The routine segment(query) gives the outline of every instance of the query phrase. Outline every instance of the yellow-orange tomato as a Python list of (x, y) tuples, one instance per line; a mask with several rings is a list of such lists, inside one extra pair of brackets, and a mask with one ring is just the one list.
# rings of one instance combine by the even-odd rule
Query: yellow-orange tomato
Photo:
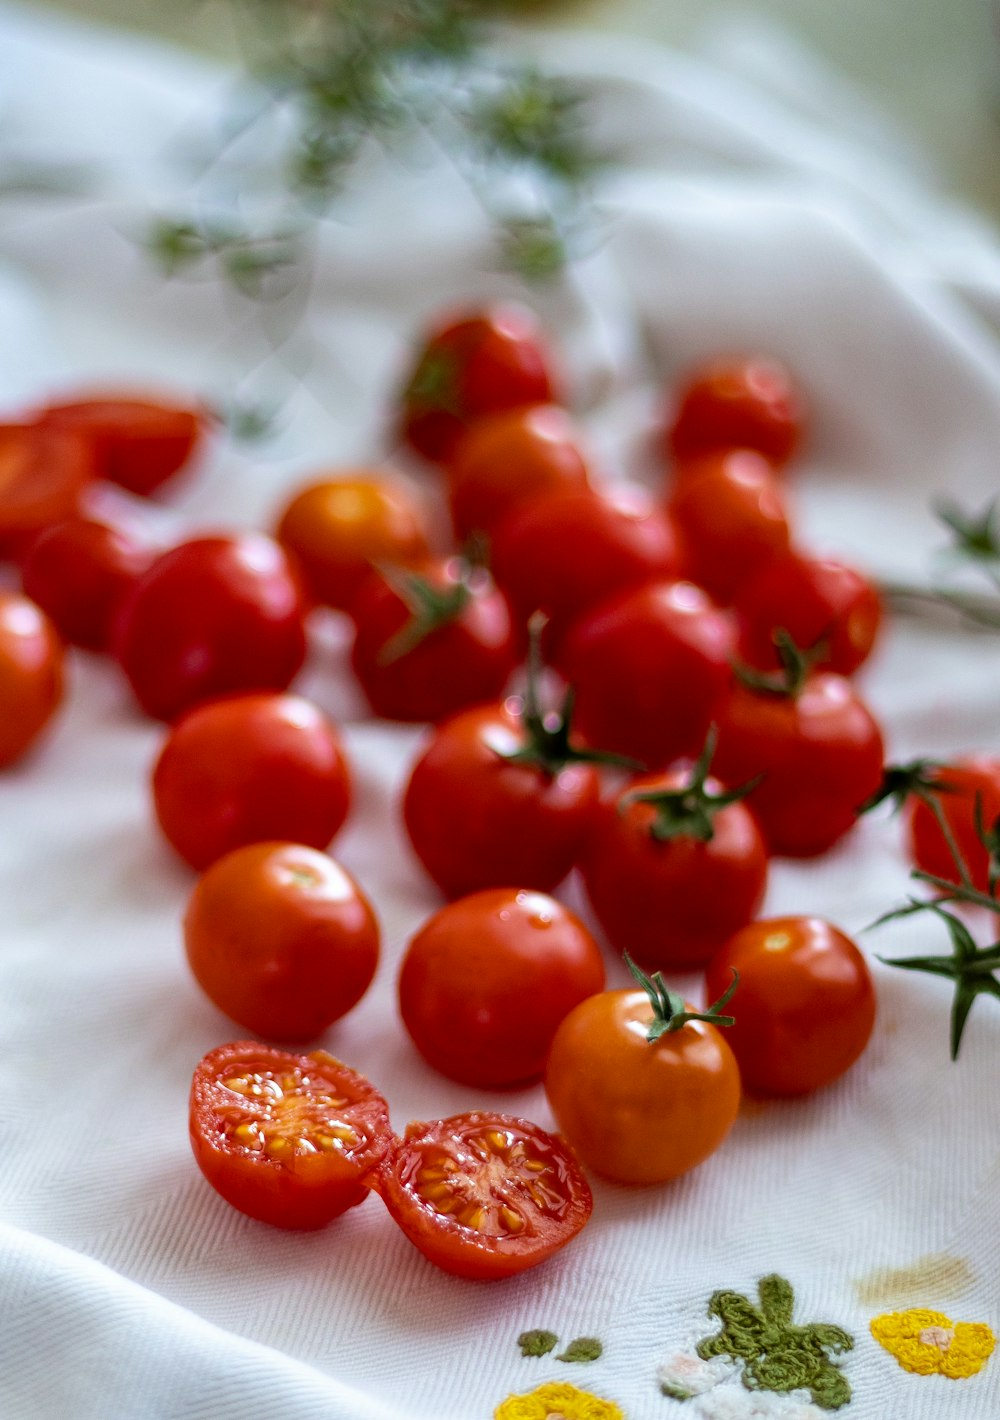
[(415, 494), (402, 481), (372, 472), (346, 470), (342, 476), (312, 483), (299, 491), (283, 509), (277, 523), (276, 536), (297, 561), (308, 589), (317, 602), (346, 610), (374, 564), (413, 565), (429, 555), (429, 533), (423, 509)]
[(263, 842), (236, 849), (215, 862), (200, 879), (190, 899), (184, 921), (185, 948), (194, 975), (210, 999), (235, 1022), (276, 1041), (311, 1041), (358, 1002), (373, 978), (378, 960), (379, 930), (371, 905), (352, 877), (336, 861), (308, 846), (284, 842)]
[(586, 1165), (605, 1178), (624, 1184), (649, 1184), (669, 1181), (703, 1162), (721, 1144), (735, 1120), (741, 1098), (738, 1066), (721, 1030), (704, 1021), (690, 1021), (650, 1043), (646, 1036), (654, 1014), (647, 995), (641, 988), (603, 992), (586, 999), (565, 1017), (554, 1037), (545, 1073), (545, 1090), (560, 1131)]
[(29, 599), (16, 593), (0, 594), (0, 767), (11, 764), (27, 751), (45, 726), (63, 698), (63, 655), (62, 644), (49, 618)]

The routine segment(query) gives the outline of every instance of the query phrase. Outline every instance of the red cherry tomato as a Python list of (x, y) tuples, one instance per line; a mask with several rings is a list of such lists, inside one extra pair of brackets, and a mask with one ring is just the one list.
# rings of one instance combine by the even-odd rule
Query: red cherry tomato
[(402, 480), (360, 470), (350, 470), (338, 477), (312, 483), (296, 493), (279, 514), (275, 536), (294, 557), (310, 595), (319, 603), (350, 611), (357, 591), (370, 574), (373, 565), (412, 566), (429, 556), (429, 532), (425, 513), (415, 493)]
[(777, 468), (787, 463), (798, 450), (802, 435), (803, 411), (789, 372), (778, 361), (757, 358), (718, 360), (692, 372), (680, 390), (676, 412), (666, 440), (668, 454), (681, 460), (724, 449), (741, 448), (758, 450)]
[(202, 436), (204, 425), (202, 413), (190, 407), (162, 399), (97, 395), (92, 397), (47, 406), (38, 416), (45, 427), (72, 431), (84, 437), (92, 448), (98, 477), (114, 482), (134, 493), (147, 496), (188, 464)]
[(143, 711), (155, 717), (169, 721), (199, 702), (238, 691), (286, 688), (302, 666), (306, 649), (301, 592), (282, 547), (263, 535), (247, 534), (193, 539), (161, 555), (136, 582), (121, 606), (116, 625), (115, 651)]
[(63, 649), (54, 627), (44, 612), (27, 598), (13, 593), (0, 593), (0, 768), (12, 764), (28, 751), (49, 722), (63, 698)]
[[(596, 916), (616, 951), (625, 951), (646, 970), (669, 970), (703, 964), (732, 932), (753, 918), (761, 905), (767, 881), (767, 854), (761, 833), (752, 813), (739, 801), (700, 813), (687, 811), (680, 796), (693, 782), (690, 768), (678, 768), (637, 779), (620, 792), (614, 803), (605, 806), (589, 841), (581, 867), (584, 886)], [(723, 794), (722, 785), (709, 777), (703, 788), (706, 796)], [(671, 836), (658, 838), (655, 831), (662, 825)]]
[(184, 920), (186, 954), (196, 980), (215, 1005), (240, 1026), (274, 1040), (311, 1041), (360, 1001), (375, 975), (379, 948), (379, 928), (369, 901), (349, 873), (328, 856), (301, 844), (266, 842), (237, 849), (214, 862), (198, 882), (190, 898)]
[(301, 1056), (254, 1042), (234, 1042), (209, 1052), (195, 1069), (190, 1098), (190, 1138), (196, 1162), (209, 1183), (233, 1207), (259, 1221), (290, 1229), (317, 1229), (367, 1198), (373, 1175), (392, 1142), (386, 1101), (367, 1079), (323, 1051)]
[(464, 569), (458, 558), (424, 564), (411, 572), (373, 573), (356, 596), (353, 613), (356, 631), (351, 661), (355, 673), (376, 716), (403, 721), (438, 721), (466, 707), (494, 699), (503, 689), (520, 657), (508, 605), (486, 571)]
[(457, 1082), (488, 1088), (515, 1087), (540, 1079), (553, 1034), (561, 1019), (585, 997), (604, 988), (604, 962), (595, 940), (580, 920), (551, 896), (527, 889), (497, 888), (473, 894), (449, 904), (433, 915), (410, 941), (403, 957), (398, 984), (400, 1014), (414, 1044), (431, 1066)]
[(569, 630), (558, 659), (559, 669), (576, 691), (577, 728), (588, 742), (621, 753), (651, 768), (663, 766), (678, 757), (700, 752), (716, 706), (728, 686), (735, 635), (729, 615), (717, 608), (702, 590), (686, 582), (655, 582), (621, 593), (585, 613)]
[(170, 844), (193, 867), (201, 871), (230, 850), (255, 842), (285, 840), (317, 848), (326, 848), (345, 820), (351, 799), (348, 767), (336, 729), (314, 705), (293, 695), (249, 694), (214, 701), (191, 710), (170, 729), (155, 765), (152, 784), (157, 821)]
[[(976, 802), (978, 797), (984, 829), (990, 830), (1000, 815), (1000, 760), (984, 755), (961, 758), (952, 764), (942, 765), (936, 776), (942, 786), (938, 803), (974, 885), (981, 892), (989, 892), (989, 854), (979, 837), (976, 826)], [(960, 882), (960, 876), (951, 850), (932, 811), (924, 802), (911, 800), (907, 818), (908, 851), (911, 859), (918, 868), (951, 882)]]
[(554, 392), (550, 363), (538, 323), (531, 313), (517, 306), (492, 306), (436, 327), (428, 335), (418, 355), (402, 396), (402, 434), (410, 445), (429, 460), (442, 463), (449, 459), (459, 438), (471, 423), (494, 412), (553, 400)]
[(855, 823), (859, 808), (880, 786), (884, 755), (881, 730), (847, 678), (828, 672), (810, 674), (798, 694), (786, 696), (757, 692), (737, 683), (716, 709), (719, 738), (714, 767), (724, 782), (742, 784), (761, 774), (762, 779), (745, 800), (759, 819), (772, 854), (811, 858), (831, 848)]
[(561, 882), (579, 858), (599, 801), (598, 773), (592, 764), (572, 762), (549, 768), (543, 763), (510, 762), (510, 756), (529, 749), (530, 740), (519, 704), (512, 700), (503, 705), (477, 707), (464, 711), (438, 726), (413, 768), (403, 798), (403, 817), (411, 845), (430, 877), (447, 897), (460, 897), (483, 888), (516, 884), (548, 892)]
[(874, 586), (857, 571), (835, 560), (813, 558), (790, 552), (759, 569), (739, 590), (736, 607), (739, 625), (739, 656), (745, 663), (767, 670), (780, 664), (773, 639), (775, 631), (784, 628), (799, 647), (812, 647), (821, 641), (826, 649), (812, 664), (849, 676), (865, 661), (873, 648), (881, 622), (881, 603)]
[(42, 528), (78, 513), (82, 493), (95, 476), (95, 464), (89, 443), (75, 432), (35, 425), (0, 424), (0, 554), (18, 553)]
[(735, 969), (740, 980), (730, 1007), (736, 1023), (727, 1031), (726, 1039), (736, 1057), (745, 1089), (761, 1095), (789, 1096), (809, 1093), (838, 1079), (861, 1055), (870, 1037), (875, 1017), (875, 991), (865, 959), (851, 939), (827, 922), (815, 917), (785, 917), (758, 921), (742, 928), (713, 957), (707, 969), (708, 998), (728, 987)]
[(410, 1124), (381, 1167), (375, 1184), (396, 1224), (430, 1262), (453, 1275), (479, 1280), (499, 1280), (540, 1264), (575, 1237), (589, 1219), (592, 1209), (591, 1190), (568, 1147), (530, 1121), (492, 1112), (474, 1112), (433, 1122)]
[(646, 1036), (654, 1014), (645, 992), (639, 988), (599, 993), (585, 1000), (566, 1017), (555, 1034), (545, 1073), (545, 1090), (560, 1131), (586, 1165), (606, 1179), (625, 1184), (662, 1183), (683, 1174), (706, 1159), (721, 1144), (736, 1118), (741, 1093), (737, 1063), (720, 1030), (708, 1023), (694, 1020), (650, 1043)]
[(27, 547), (21, 561), (23, 590), (45, 610), (66, 640), (90, 650), (105, 651), (110, 647), (115, 619), (122, 600), (157, 555), (152, 543), (128, 526), (91, 518), (71, 517), (43, 529)]
[(704, 587), (717, 602), (731, 604), (742, 586), (755, 572), (788, 551), (790, 534), (784, 501), (771, 465), (761, 455), (747, 450), (733, 450), (703, 457), (688, 466), (667, 503), (680, 537), (682, 575)]
[(554, 405), (538, 405), (496, 414), (475, 424), (461, 439), (448, 466), (449, 500), (455, 533), (460, 541), (480, 532), (491, 532), (500, 520), (514, 508), (534, 498), (556, 491), (580, 491), (589, 487), (589, 474), (572, 419), (564, 410)]
[(516, 507), (494, 528), (490, 544), (491, 570), (512, 604), (521, 625), (538, 609), (546, 614), (545, 642), (554, 655), (570, 623), (585, 611), (618, 592), (642, 583), (674, 578), (679, 566), (676, 535), (669, 518), (642, 486), (621, 484), (602, 490), (557, 490)]

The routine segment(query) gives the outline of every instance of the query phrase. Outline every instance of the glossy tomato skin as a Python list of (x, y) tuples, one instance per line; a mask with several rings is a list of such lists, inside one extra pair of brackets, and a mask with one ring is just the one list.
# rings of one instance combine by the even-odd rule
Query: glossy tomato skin
[(487, 889), (450, 903), (433, 915), (408, 943), (398, 978), (399, 1009), (406, 1029), (421, 1055), (435, 1070), (460, 1083), (487, 1088), (517, 1087), (540, 1079), (551, 1040), (560, 1021), (577, 1003), (605, 986), (603, 957), (591, 933), (575, 915), (549, 895), (522, 888)]
[(432, 462), (446, 463), (465, 429), (484, 416), (508, 409), (550, 401), (556, 396), (551, 363), (538, 322), (528, 310), (514, 305), (495, 305), (445, 321), (429, 332), (418, 354), (402, 397), (401, 433), (411, 447)]
[(316, 481), (301, 488), (279, 512), (275, 536), (293, 557), (308, 591), (316, 602), (349, 611), (361, 585), (367, 580), (373, 565), (414, 566), (429, 555), (430, 535), (426, 516), (417, 494), (402, 480), (364, 469), (343, 471), (340, 476)]
[(875, 644), (881, 621), (881, 601), (873, 585), (856, 570), (834, 559), (810, 557), (791, 552), (761, 568), (740, 589), (736, 604), (739, 627), (739, 656), (748, 665), (767, 670), (778, 668), (779, 660), (773, 640), (776, 629), (786, 629), (798, 647), (811, 648), (823, 641), (826, 650), (812, 664), (849, 676), (867, 659)]
[(725, 1036), (738, 1062), (744, 1087), (755, 1095), (792, 1096), (813, 1092), (837, 1079), (862, 1055), (872, 1032), (876, 1011), (875, 989), (865, 959), (851, 939), (823, 919), (798, 916), (762, 920), (745, 926), (723, 945), (708, 965), (706, 976), (709, 1000), (717, 987), (721, 996), (737, 971), (740, 982), (728, 1008), (736, 1020)]
[(97, 476), (117, 484), (140, 496), (148, 496), (189, 463), (204, 433), (204, 418), (200, 410), (164, 398), (96, 394), (90, 397), (49, 405), (39, 414), (40, 422), (47, 428), (70, 430), (86, 439), (93, 451)]
[(764, 777), (745, 800), (758, 818), (772, 854), (812, 858), (830, 849), (856, 822), (859, 808), (880, 786), (885, 752), (879, 725), (847, 679), (830, 672), (810, 674), (800, 694), (788, 698), (759, 693), (736, 683), (716, 711), (719, 736), (713, 767), (725, 782), (743, 784), (759, 774)]
[(378, 1173), (375, 1185), (394, 1220), (427, 1260), (450, 1274), (474, 1280), (500, 1280), (540, 1264), (575, 1237), (589, 1220), (593, 1207), (591, 1191), (569, 1147), (528, 1120), (482, 1110), (429, 1123), (412, 1122), (394, 1145)]
[(361, 1000), (374, 976), (379, 956), (379, 928), (371, 904), (353, 877), (329, 856), (298, 843), (266, 842), (243, 846), (215, 861), (200, 878), (188, 902), (183, 926), (186, 954), (195, 979), (217, 1007), (243, 1028), (275, 1041), (312, 1041)]
[(780, 488), (772, 467), (762, 455), (749, 450), (729, 450), (690, 461), (667, 503), (680, 539), (682, 575), (706, 589), (717, 602), (730, 605), (750, 576), (787, 552), (790, 544), (789, 520)]
[[(935, 777), (950, 790), (939, 794), (939, 804), (976, 888), (983, 892), (989, 892), (989, 855), (977, 834), (975, 810), (977, 796), (980, 800), (983, 826), (989, 830), (1000, 815), (1000, 761), (984, 754), (962, 758), (941, 766)], [(930, 808), (919, 801), (912, 801), (907, 813), (907, 844), (909, 856), (916, 867), (952, 882), (960, 881), (954, 858)]]
[(393, 1141), (386, 1102), (366, 1078), (323, 1051), (301, 1056), (256, 1042), (240, 1041), (218, 1047), (205, 1056), (194, 1072), (189, 1105), (190, 1138), (196, 1162), (209, 1183), (229, 1204), (252, 1218), (284, 1229), (319, 1229), (367, 1197), (374, 1174)]
[(591, 763), (571, 763), (551, 775), (536, 765), (511, 763), (502, 757), (525, 748), (526, 739), (519, 709), (508, 704), (467, 709), (438, 726), (411, 771), (403, 801), (403, 820), (415, 855), (445, 896), (453, 899), (489, 887), (516, 885), (549, 893), (569, 872), (580, 856), (599, 803), (599, 776)]
[(623, 1184), (665, 1183), (695, 1167), (720, 1146), (736, 1118), (740, 1099), (739, 1068), (721, 1030), (703, 1022), (691, 1022), (651, 1043), (645, 1038), (653, 1013), (644, 990), (602, 991), (583, 1002), (566, 1017), (556, 1033), (545, 1072), (545, 1090), (560, 1131), (586, 1166), (606, 1179)]
[(687, 582), (654, 582), (621, 593), (585, 613), (569, 629), (558, 659), (559, 670), (576, 691), (576, 725), (585, 741), (630, 757), (649, 769), (661, 767), (684, 755), (700, 752), (717, 705), (728, 687), (735, 634), (730, 615), (716, 607), (702, 590)]
[(72, 517), (45, 527), (27, 547), (21, 561), (22, 584), (26, 593), (48, 613), (64, 639), (91, 651), (109, 650), (119, 606), (140, 575), (150, 566), (157, 552), (150, 540), (127, 525), (94, 518)]
[(359, 591), (354, 606), (355, 637), (351, 656), (352, 668), (376, 716), (405, 722), (438, 721), (465, 708), (497, 698), (521, 657), (507, 601), (486, 571), (465, 572), (457, 559), (441, 559), (413, 569), (438, 595), (447, 596), (461, 586), (468, 588), (469, 598), (458, 614), (429, 633), (410, 649), (394, 654), (394, 638), (403, 635), (413, 616), (403, 596), (381, 573), (372, 573)]
[(36, 534), (51, 524), (74, 515), (79, 511), (82, 494), (97, 474), (89, 443), (75, 432), (32, 424), (0, 424), (0, 555), (18, 555)]
[[(604, 805), (580, 866), (586, 893), (596, 916), (616, 953), (626, 951), (646, 971), (668, 971), (702, 965), (736, 929), (752, 919), (759, 909), (766, 889), (768, 860), (763, 837), (752, 812), (739, 800), (712, 814), (713, 837), (707, 841), (685, 834), (662, 841), (653, 836), (656, 808), (633, 798), (633, 794), (679, 789), (691, 783), (690, 769), (675, 767), (668, 772), (640, 777), (624, 788), (613, 803)], [(712, 794), (722, 793), (722, 784), (709, 778), (705, 787)]]
[(679, 558), (676, 534), (670, 519), (645, 488), (624, 483), (604, 489), (556, 490), (516, 507), (495, 526), (490, 545), (490, 563), (494, 576), (512, 603), (518, 623), (524, 626), (533, 612), (540, 609), (546, 616), (545, 639), (549, 654), (555, 654), (569, 626), (585, 611), (620, 591), (646, 582), (672, 579), (678, 574)]
[(676, 413), (666, 435), (667, 456), (682, 460), (723, 449), (743, 448), (757, 450), (777, 468), (786, 465), (798, 450), (802, 437), (804, 418), (801, 402), (788, 370), (777, 361), (760, 357), (720, 359), (691, 372), (679, 391)]
[(581, 491), (589, 487), (589, 472), (573, 420), (563, 409), (550, 403), (502, 412), (477, 422), (460, 440), (448, 465), (448, 495), (455, 535), (461, 543), (475, 534), (490, 533), (505, 515), (534, 498), (556, 491)]
[(28, 751), (42, 733), (62, 701), (64, 686), (62, 643), (50, 619), (28, 598), (17, 594), (1, 592), (0, 597), (0, 768), (14, 763)]
[(160, 828), (177, 853), (200, 872), (224, 854), (248, 843), (285, 839), (322, 850), (330, 843), (348, 815), (351, 792), (349, 767), (336, 728), (312, 703), (298, 697), (276, 694), (250, 694), (222, 699), (194, 708), (170, 728), (156, 762), (152, 782), (155, 812)]
[(169, 721), (200, 702), (240, 691), (285, 689), (300, 669), (305, 656), (304, 606), (300, 588), (285, 553), (276, 542), (260, 534), (197, 538), (163, 553), (137, 580), (120, 607), (115, 629), (114, 650), (141, 708), (150, 716)]

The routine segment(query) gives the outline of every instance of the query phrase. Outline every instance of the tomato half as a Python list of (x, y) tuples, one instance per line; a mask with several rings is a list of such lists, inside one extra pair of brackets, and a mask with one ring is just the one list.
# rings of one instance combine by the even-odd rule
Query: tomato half
[(520, 1086), (540, 1078), (555, 1029), (570, 1009), (587, 996), (604, 988), (604, 958), (585, 924), (554, 898), (536, 891), (507, 887), (482, 891), (453, 902), (435, 913), (411, 939), (403, 956), (398, 982), (399, 1011), (411, 1039), (432, 1068), (461, 1083), (492, 1088)]
[(76, 432), (37, 425), (3, 424), (0, 428), (0, 554), (18, 553), (35, 534), (51, 524), (76, 514), (79, 509), (81, 496), (96, 474), (94, 459), (89, 443)]
[(813, 1092), (838, 1078), (862, 1055), (873, 1029), (876, 1007), (874, 987), (866, 961), (853, 941), (825, 920), (813, 917), (784, 917), (757, 921), (741, 929), (714, 955), (707, 969), (708, 997), (725, 989), (736, 970), (740, 982), (731, 1004), (735, 1022), (725, 1036), (738, 1062), (745, 1088), (761, 1095), (790, 1096)]
[(667, 453), (680, 460), (723, 449), (741, 448), (758, 450), (777, 468), (789, 462), (801, 443), (804, 418), (800, 399), (787, 368), (774, 360), (757, 357), (746, 359), (725, 359), (712, 362), (690, 373), (680, 389), (674, 417), (666, 438)]
[(529, 1121), (498, 1113), (475, 1112), (428, 1123), (412, 1123), (395, 1143), (374, 1182), (396, 1224), (429, 1261), (453, 1275), (479, 1280), (499, 1280), (540, 1264), (579, 1233), (592, 1213), (591, 1191), (572, 1153), (561, 1141)]
[(190, 1098), (190, 1138), (196, 1162), (209, 1183), (233, 1207), (259, 1221), (290, 1229), (316, 1229), (367, 1198), (373, 1176), (392, 1140), (386, 1101), (366, 1078), (322, 1051), (302, 1056), (252, 1042), (234, 1042), (209, 1052), (195, 1069)]
[[(984, 755), (966, 757), (940, 767), (936, 776), (944, 786), (938, 796), (938, 803), (975, 886), (983, 893), (989, 890), (989, 855), (976, 830), (976, 800), (980, 801), (982, 824), (989, 831), (1000, 816), (1000, 760)], [(925, 803), (911, 800), (907, 816), (908, 853), (917, 867), (951, 882), (958, 882), (960, 878), (951, 850), (932, 811)]]
[(14, 763), (32, 746), (47, 725), (63, 699), (63, 647), (53, 624), (43, 611), (27, 598), (14, 593), (0, 593), (0, 767)]
[(566, 1017), (555, 1034), (545, 1073), (545, 1090), (559, 1128), (585, 1165), (600, 1175), (617, 1183), (648, 1184), (668, 1181), (695, 1167), (719, 1147), (736, 1118), (741, 1095), (737, 1062), (721, 1031), (705, 1021), (692, 1021), (652, 1042), (646, 1038), (654, 1013), (644, 990), (627, 989), (600, 993), (585, 1000)]
[(740, 589), (735, 603), (739, 627), (739, 656), (744, 662), (764, 670), (779, 666), (773, 635), (780, 627), (787, 631), (798, 646), (812, 648), (822, 641), (824, 648), (812, 665), (848, 675), (858, 669), (872, 651), (881, 622), (881, 602), (872, 583), (853, 568), (830, 558), (813, 558), (790, 552), (759, 569)]
[(49, 405), (38, 416), (46, 428), (68, 430), (83, 437), (93, 451), (97, 477), (109, 480), (137, 494), (147, 496), (186, 466), (189, 462), (204, 432), (204, 419), (201, 411), (166, 399), (97, 395), (87, 398)]
[(379, 953), (379, 927), (370, 903), (352, 876), (329, 856), (301, 844), (268, 842), (244, 846), (215, 861), (200, 879), (189, 900), (184, 920), (184, 937), (188, 961), (196, 980), (212, 1001), (239, 1026), (274, 1040), (310, 1041), (359, 1002), (374, 977)]

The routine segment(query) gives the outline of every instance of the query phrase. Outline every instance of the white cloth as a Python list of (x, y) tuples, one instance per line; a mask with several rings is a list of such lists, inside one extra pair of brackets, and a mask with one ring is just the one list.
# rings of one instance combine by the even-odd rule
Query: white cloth
[[(576, 1244), (544, 1267), (506, 1284), (465, 1284), (426, 1265), (373, 1198), (319, 1235), (293, 1236), (249, 1222), (216, 1198), (195, 1169), (185, 1134), (190, 1071), (208, 1049), (239, 1034), (200, 995), (185, 966), (178, 924), (192, 880), (152, 827), (146, 777), (163, 731), (138, 717), (110, 664), (77, 655), (66, 708), (42, 747), (0, 781), (0, 1071), (0, 1412), (5, 1419), (164, 1420), (487, 1420), (504, 1396), (558, 1378), (618, 1402), (632, 1420), (686, 1413), (659, 1393), (656, 1370), (715, 1328), (704, 1314), (709, 1294), (779, 1271), (796, 1287), (796, 1320), (834, 1322), (852, 1332), (850, 1420), (972, 1420), (1000, 1413), (1000, 1360), (963, 1382), (907, 1374), (871, 1339), (864, 1277), (947, 1255), (904, 1300), (999, 1328), (1000, 1093), (994, 1084), (1000, 1024), (988, 1001), (976, 1006), (957, 1066), (947, 1060), (948, 991), (940, 982), (875, 965), (881, 1014), (869, 1053), (843, 1081), (815, 1098), (746, 1110), (720, 1154), (675, 1187), (636, 1191), (595, 1184), (595, 1218)], [(383, 450), (389, 395), (421, 319), (456, 301), (526, 293), (552, 331), (602, 467), (653, 479), (649, 437), (668, 377), (722, 350), (770, 352), (789, 361), (811, 405), (811, 443), (791, 485), (805, 539), (887, 574), (924, 574), (938, 538), (926, 503), (942, 490), (978, 505), (994, 490), (1000, 433), (1000, 246), (974, 219), (945, 205), (876, 115), (796, 49), (739, 35), (702, 60), (577, 34), (545, 41), (545, 55), (593, 88), (595, 133), (625, 160), (601, 185), (603, 241), (563, 284), (532, 294), (499, 273), (483, 219), (446, 169), (374, 166), (321, 242), (309, 322), (313, 360), (276, 444), (251, 454), (220, 445), (200, 473), (156, 514), (169, 530), (268, 523), (294, 479)], [(0, 7), (0, 163), (46, 158), (86, 165), (98, 194), (81, 203), (4, 201), (0, 209), (0, 391), (9, 409), (80, 382), (159, 383), (226, 394), (267, 349), (253, 308), (234, 309), (209, 282), (158, 280), (132, 241), (151, 211), (179, 207), (192, 184), (177, 155), (191, 151), (232, 86), (226, 75), (187, 56), (65, 22)], [(482, 1093), (442, 1081), (416, 1059), (394, 1011), (394, 969), (409, 935), (438, 902), (408, 854), (394, 806), (420, 733), (365, 721), (336, 639), (314, 658), (301, 687), (342, 719), (355, 768), (358, 803), (334, 850), (374, 897), (384, 930), (383, 963), (370, 994), (324, 1041), (386, 1092), (396, 1125), (483, 1105)], [(985, 638), (899, 623), (864, 678), (896, 757), (998, 747), (999, 646)], [(855, 934), (907, 891), (896, 825), (869, 821), (824, 862), (775, 866), (767, 910), (817, 912)], [(530, 1327), (601, 1338), (605, 1355), (589, 1366), (520, 1357), (515, 1338)], [(697, 1398), (699, 1418), (813, 1412), (730, 1385)], [(889, 955), (938, 944), (933, 924), (916, 921), (862, 941)], [(488, 1101), (551, 1124), (540, 1087)]]

